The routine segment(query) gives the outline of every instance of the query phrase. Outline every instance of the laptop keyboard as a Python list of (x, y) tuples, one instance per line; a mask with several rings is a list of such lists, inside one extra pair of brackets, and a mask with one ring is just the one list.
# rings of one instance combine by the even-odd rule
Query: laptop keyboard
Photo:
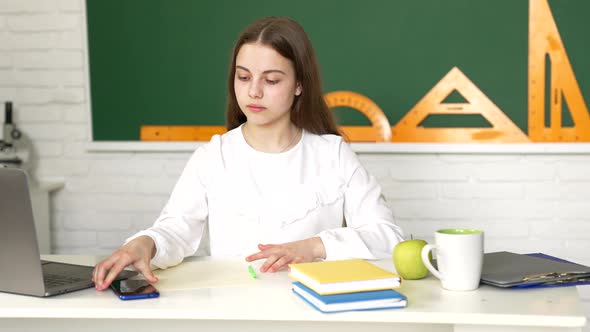
[(72, 284), (80, 281), (84, 281), (86, 279), (82, 278), (69, 276), (53, 274), (44, 274), (44, 283), (46, 288), (51, 288), (66, 285)]

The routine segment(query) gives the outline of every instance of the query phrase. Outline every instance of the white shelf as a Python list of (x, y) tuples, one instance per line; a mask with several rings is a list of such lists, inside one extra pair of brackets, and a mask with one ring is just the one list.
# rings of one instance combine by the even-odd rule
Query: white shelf
[[(351, 147), (356, 153), (403, 154), (430, 154), (434, 153), (463, 154), (590, 154), (590, 143), (519, 143), (491, 144), (437, 143), (352, 143)], [(108, 152), (192, 152), (199, 146), (206, 143), (201, 141), (197, 142), (149, 142), (127, 141), (105, 141), (87, 143), (86, 150), (93, 153)]]

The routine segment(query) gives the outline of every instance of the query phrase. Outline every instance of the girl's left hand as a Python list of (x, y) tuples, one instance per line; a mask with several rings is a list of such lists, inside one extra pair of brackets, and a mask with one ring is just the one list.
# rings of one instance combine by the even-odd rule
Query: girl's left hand
[(311, 262), (317, 259), (323, 259), (326, 257), (325, 250), (322, 240), (318, 237), (314, 237), (308, 239), (281, 244), (259, 244), (258, 246), (259, 252), (246, 257), (246, 261), (250, 262), (262, 259), (267, 259), (260, 268), (260, 272), (275, 272), (291, 263)]

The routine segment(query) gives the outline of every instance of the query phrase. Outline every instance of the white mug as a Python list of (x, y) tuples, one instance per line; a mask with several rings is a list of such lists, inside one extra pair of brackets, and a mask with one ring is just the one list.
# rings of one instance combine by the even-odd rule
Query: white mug
[[(464, 229), (440, 229), (435, 234), (435, 245), (429, 244), (423, 247), (421, 254), (422, 260), (429, 271), (436, 277), (441, 280), (442, 288), (454, 291), (467, 291), (477, 289), (479, 286), (483, 262), (484, 234), (482, 230)], [(429, 259), (429, 252), (435, 248), (438, 270), (434, 268)]]

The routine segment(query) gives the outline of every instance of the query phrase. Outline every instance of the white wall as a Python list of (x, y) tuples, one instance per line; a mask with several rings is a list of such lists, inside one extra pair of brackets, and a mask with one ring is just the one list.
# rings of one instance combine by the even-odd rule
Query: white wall
[[(65, 188), (52, 196), (52, 239), (54, 253), (105, 254), (118, 247), (126, 237), (152, 224), (191, 152), (88, 152), (85, 147), (90, 139), (88, 84), (85, 72), (86, 45), (81, 0), (0, 0), (0, 103), (11, 99), (15, 104), (15, 121), (31, 143), (26, 149), (29, 153), (28, 166), (36, 178), (59, 177), (65, 179)], [(477, 227), (486, 231), (486, 251), (507, 250), (518, 252), (544, 252), (590, 265), (590, 153), (462, 153), (361, 153), (361, 158), (367, 167), (380, 181), (400, 224), (408, 234), (430, 240), (434, 230), (443, 227)], [(578, 287), (584, 299), (585, 311), (590, 315), (590, 286)]]

